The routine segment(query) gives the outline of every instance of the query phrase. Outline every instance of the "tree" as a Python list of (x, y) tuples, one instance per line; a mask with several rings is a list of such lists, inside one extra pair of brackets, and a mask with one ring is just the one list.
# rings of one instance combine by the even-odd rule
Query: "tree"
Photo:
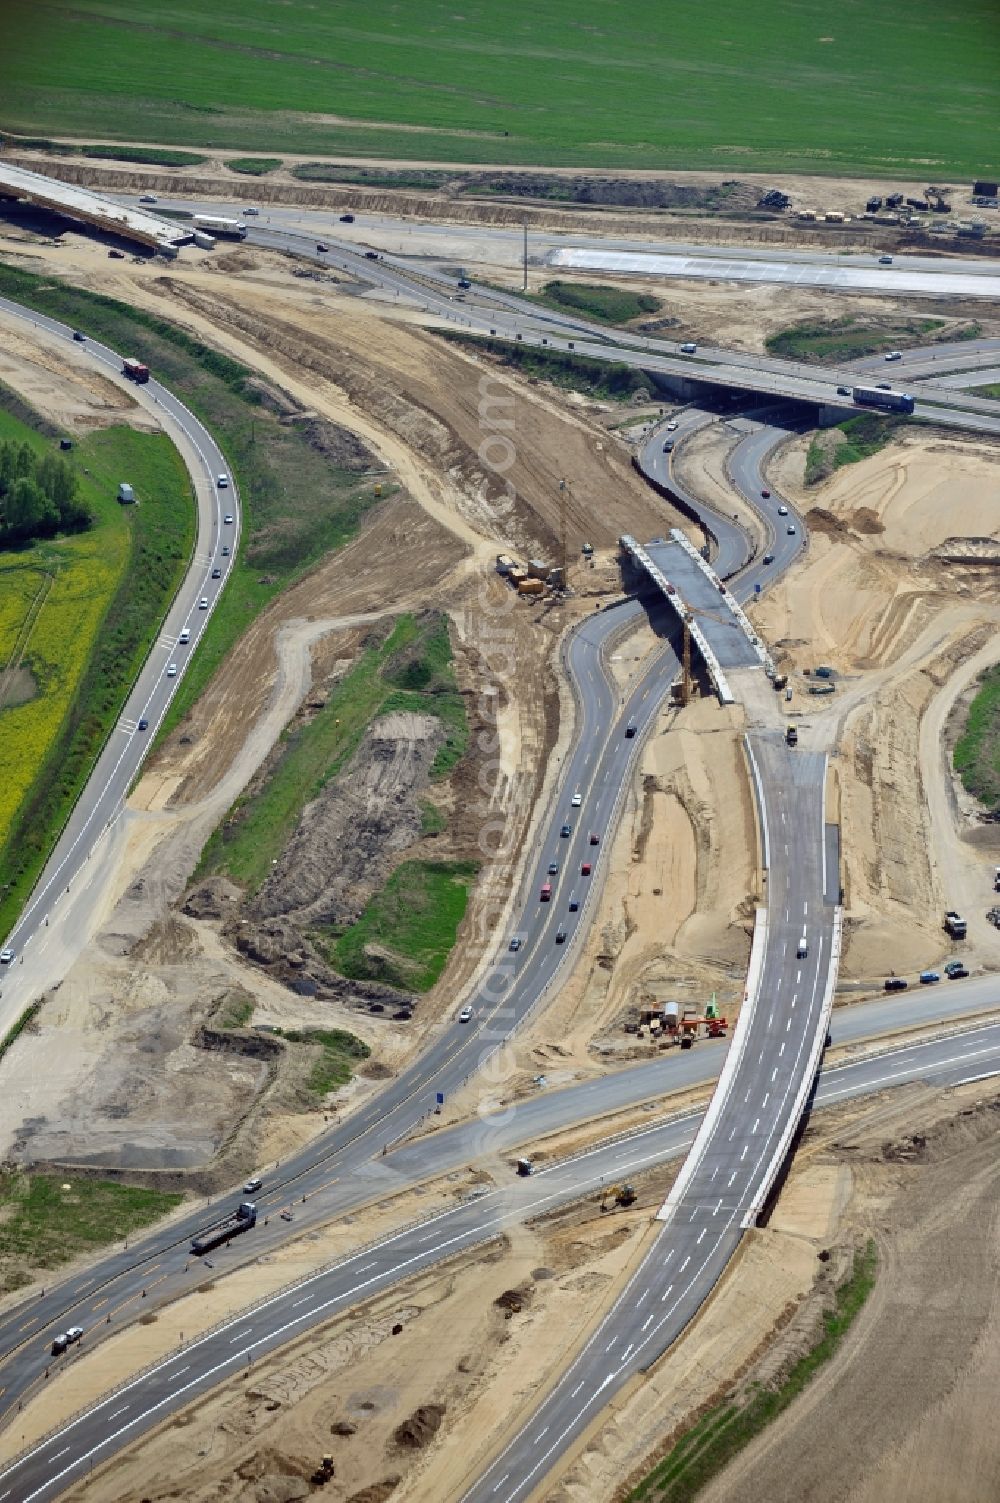
[(59, 524), (59, 511), (34, 479), (26, 475), (15, 480), (6, 499), (5, 508), (6, 531), (18, 540), (53, 532)]

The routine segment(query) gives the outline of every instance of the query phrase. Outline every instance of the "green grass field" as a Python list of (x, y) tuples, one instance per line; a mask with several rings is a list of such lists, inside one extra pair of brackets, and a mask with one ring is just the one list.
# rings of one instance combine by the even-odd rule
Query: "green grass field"
[(82, 1177), (27, 1174), (15, 1169), (0, 1174), (0, 1292), (8, 1292), (30, 1282), (40, 1271), (54, 1269), (77, 1256), (133, 1234), (176, 1207), (184, 1196)]
[(545, 284), (534, 300), (562, 311), (568, 311), (599, 322), (614, 325), (625, 324), (645, 315), (658, 313), (662, 306), (660, 299), (650, 294), (636, 293), (624, 288), (609, 285), (568, 282), (557, 280)]
[(457, 7), (438, 0), (396, 0), (392, 6), (317, 5), (311, 0), (223, 0), (213, 7), (182, 0), (8, 0), (0, 62), (0, 126), (24, 132), (256, 151), (287, 151), (469, 162), (866, 173), (940, 183), (985, 174), (996, 165), (997, 76), (995, 0), (843, 0), (834, 8), (825, 0), (706, 0), (686, 7), (636, 0), (626, 8), (598, 0), (522, 0)]
[[(467, 906), (468, 893), (478, 869), (474, 862), (444, 862), (406, 861), (396, 868), (385, 887), (373, 896), (356, 922), (331, 946), (331, 962), (342, 975), (356, 979), (380, 980), (408, 991), (425, 992), (435, 984), (443, 970)], [(379, 954), (365, 953), (368, 946), (376, 946)]]
[[(193, 541), (194, 513), (186, 471), (167, 437), (117, 427), (88, 434), (64, 455), (78, 473), (81, 495), (93, 509), (96, 525), (84, 532), (0, 552), (0, 670), (19, 662), (21, 692), (0, 709), (0, 929), (5, 933), (70, 809), (144, 659), (157, 624), (181, 578)], [(55, 442), (0, 408), (0, 436), (24, 439), (41, 451), (52, 450)], [(123, 509), (115, 499), (119, 480), (131, 480), (141, 505)]]
[[(769, 353), (788, 359), (833, 364), (895, 349), (928, 344), (945, 325), (944, 320), (937, 318), (894, 318), (880, 316), (874, 321), (863, 316), (847, 316), (818, 322), (804, 321), (766, 337), (765, 345)], [(970, 331), (949, 332), (948, 339), (975, 338), (981, 331), (978, 325), (968, 325)]]

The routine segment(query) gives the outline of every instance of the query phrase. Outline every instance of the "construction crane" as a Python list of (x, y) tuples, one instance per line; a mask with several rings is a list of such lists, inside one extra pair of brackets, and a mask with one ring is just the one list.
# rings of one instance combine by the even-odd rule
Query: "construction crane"
[(675, 701), (681, 706), (685, 706), (690, 702), (692, 686), (691, 663), (691, 636), (688, 618), (691, 615), (704, 616), (733, 629), (739, 630), (739, 624), (730, 618), (702, 607), (685, 606), (689, 616), (682, 617), (683, 633), (682, 656), (682, 678), (680, 694)]

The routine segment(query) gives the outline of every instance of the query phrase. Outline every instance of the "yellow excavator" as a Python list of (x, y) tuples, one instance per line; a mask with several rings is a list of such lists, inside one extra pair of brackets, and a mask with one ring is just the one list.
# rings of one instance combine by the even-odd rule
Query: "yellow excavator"
[(634, 1205), (637, 1199), (637, 1194), (633, 1186), (629, 1183), (607, 1186), (602, 1193), (600, 1208), (602, 1212), (609, 1210), (612, 1205), (619, 1207), (628, 1207)]

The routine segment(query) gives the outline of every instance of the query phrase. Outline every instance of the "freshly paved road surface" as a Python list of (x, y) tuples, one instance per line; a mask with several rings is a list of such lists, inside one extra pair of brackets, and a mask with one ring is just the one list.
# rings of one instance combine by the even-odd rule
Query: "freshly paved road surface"
[[(433, 1264), (498, 1237), (507, 1228), (684, 1152), (696, 1128), (698, 1113), (651, 1127), (468, 1201), (383, 1240), (269, 1298), (163, 1360), (67, 1424), (0, 1473), (0, 1503), (44, 1503), (170, 1414), (291, 1338)], [(665, 1350), (684, 1305), (682, 1258), (677, 1253), (665, 1269), (645, 1261), (624, 1296), (567, 1374), (545, 1401), (532, 1424), (516, 1437), (468, 1496), (468, 1503), (506, 1503), (526, 1497), (557, 1455), (594, 1419), (614, 1391)], [(955, 1038), (918, 1044), (825, 1073), (818, 1088), (816, 1107), (914, 1080), (948, 1086), (1000, 1072), (1000, 1024), (992, 1024)], [(625, 1318), (631, 1321), (633, 1341), (623, 1343)]]
[(682, 601), (695, 615), (696, 621), (723, 669), (739, 667), (760, 667), (760, 659), (739, 623), (710, 579), (679, 543), (670, 541), (649, 543), (644, 546), (653, 562), (676, 588)]

